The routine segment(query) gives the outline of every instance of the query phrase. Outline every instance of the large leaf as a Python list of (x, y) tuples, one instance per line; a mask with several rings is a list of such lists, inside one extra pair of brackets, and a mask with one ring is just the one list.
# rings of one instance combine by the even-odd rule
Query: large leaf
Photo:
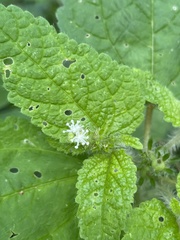
[(156, 199), (152, 199), (151, 201), (147, 201), (141, 204), (139, 208), (135, 208), (131, 213), (126, 224), (126, 230), (127, 232), (123, 238), (123, 240), (145, 239), (152, 240), (156, 239), (161, 240), (175, 240), (180, 239), (180, 235), (178, 225), (175, 218), (171, 212), (165, 206), (162, 202)]
[(78, 232), (76, 216), (77, 207), (75, 203), (75, 197), (76, 193), (75, 184), (77, 180), (77, 171), (81, 166), (81, 162), (74, 158), (65, 155), (52, 149), (49, 145), (45, 137), (39, 129), (33, 126), (27, 120), (21, 119), (9, 118), (0, 122), (0, 209), (0, 239), (9, 239), (15, 235), (17, 240), (32, 239), (40, 240), (78, 239), (79, 234)]
[(118, 153), (110, 155), (96, 155), (84, 161), (83, 168), (77, 173), (79, 174), (77, 186), (78, 192), (76, 200), (79, 205), (78, 214), (80, 230), (80, 235), (85, 239), (92, 240), (97, 239), (106, 240), (110, 239), (114, 240), (119, 239), (121, 230), (124, 228), (126, 218), (131, 209), (131, 204), (133, 201), (133, 196), (136, 190), (136, 168), (131, 159), (122, 149)]
[[(144, 102), (147, 100), (160, 106), (162, 110), (167, 116), (167, 121), (171, 121), (175, 126), (179, 126), (180, 122), (179, 112), (180, 106), (169, 91), (163, 92), (164, 88), (160, 86), (157, 82), (153, 82), (150, 74), (139, 70), (120, 65), (116, 62), (111, 60), (107, 55), (103, 54), (98, 55), (96, 51), (86, 44), (78, 44), (63, 34), (57, 34), (54, 28), (49, 25), (45, 19), (39, 18), (34, 18), (29, 12), (24, 12), (18, 8), (13, 6), (6, 8), (1, 5), (0, 9), (2, 21), (0, 26), (1, 30), (0, 66), (1, 71), (4, 71), (4, 80), (5, 86), (10, 92), (8, 97), (11, 102), (22, 108), (22, 112), (32, 117), (32, 122), (42, 128), (43, 132), (58, 141), (57, 148), (66, 152), (72, 152), (76, 154), (83, 152), (87, 149), (95, 151), (101, 149), (107, 150), (128, 145), (138, 149), (143, 147), (137, 140), (129, 135), (133, 132), (142, 121), (143, 117)], [(167, 100), (171, 96), (170, 105)], [(173, 111), (174, 117), (169, 117)], [(157, 96), (157, 87), (159, 91)], [(77, 129), (81, 130), (77, 133)]]
[(86, 0), (80, 1), (68, 0), (69, 1), (62, 0), (64, 6), (57, 11), (58, 25), (61, 31), (66, 33), (72, 38), (76, 39), (79, 43), (84, 42), (89, 44), (99, 51), (107, 53), (114, 59), (127, 65), (150, 71), (154, 76), (157, 79), (173, 91), (177, 97), (180, 97), (179, 87), (180, 88), (179, 74), (180, 72), (180, 43), (179, 39), (180, 31), (180, 4), (179, 0), (169, 1), (158, 0), (152, 1), (146, 1), (138, 0), (134, 1), (126, 0), (113, 0), (109, 1), (103, 0)]
[[(108, 148), (114, 147), (114, 142), (122, 136), (126, 144), (133, 142), (133, 147), (140, 148), (142, 147), (136, 140), (128, 139), (127, 135), (132, 133), (141, 122), (143, 118), (144, 100), (141, 95), (141, 87), (137, 80), (141, 79), (142, 72), (135, 71), (126, 66), (119, 66), (117, 62), (111, 60), (106, 54), (99, 54), (86, 44), (79, 45), (74, 41), (68, 39), (66, 35), (62, 34), (57, 34), (54, 28), (49, 25), (45, 19), (39, 18), (34, 18), (31, 14), (13, 6), (6, 8), (1, 5), (0, 8), (1, 14), (0, 33), (1, 37), (0, 54), (1, 61), (0, 66), (1, 71), (4, 71), (4, 77), (5, 87), (10, 91), (9, 100), (22, 109), (22, 112), (32, 117), (32, 122), (41, 127), (44, 133), (61, 142), (62, 149), (73, 151), (75, 145), (71, 143), (69, 133), (63, 132), (68, 130), (67, 123), (70, 124), (72, 119), (75, 121), (81, 121), (82, 128), (89, 131), (89, 149), (96, 149), (96, 143), (100, 146), (106, 146), (109, 141)], [(80, 145), (76, 152), (80, 151), (85, 148)], [(107, 139), (105, 144), (102, 139)]]

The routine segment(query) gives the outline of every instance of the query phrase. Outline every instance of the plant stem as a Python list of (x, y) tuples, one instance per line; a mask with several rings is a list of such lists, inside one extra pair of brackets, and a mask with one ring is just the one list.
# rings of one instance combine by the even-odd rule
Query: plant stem
[(145, 119), (144, 134), (144, 151), (147, 152), (148, 148), (148, 142), (150, 138), (150, 134), (151, 128), (152, 117), (154, 106), (153, 104), (149, 103), (147, 103), (146, 114)]

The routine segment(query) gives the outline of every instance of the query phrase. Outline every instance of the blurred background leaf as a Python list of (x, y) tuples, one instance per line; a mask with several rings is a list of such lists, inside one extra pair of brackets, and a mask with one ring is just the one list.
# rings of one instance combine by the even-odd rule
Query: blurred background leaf
[(7, 95), (7, 91), (3, 88), (3, 84), (1, 76), (0, 77), (0, 110), (4, 109), (9, 103), (8, 104)]
[(179, 0), (175, 0), (172, 2), (164, 2), (163, 0), (147, 1), (135, 0), (137, 1), (117, 0), (108, 1), (104, 0), (96, 0), (92, 1), (86, 0), (81, 1), (69, 0), (62, 0), (63, 6), (58, 9), (57, 13), (58, 25), (61, 31), (65, 32), (69, 37), (81, 42), (85, 42), (91, 45), (99, 52), (105, 52), (120, 63), (133, 67), (139, 68), (146, 71), (150, 71), (157, 80), (170, 88), (177, 97), (180, 97), (180, 81), (178, 81), (180, 72), (180, 27), (180, 4)]
[(15, 5), (23, 9), (24, 10), (30, 11), (35, 17), (40, 16), (44, 17), (45, 18), (53, 25), (56, 23), (55, 13), (58, 7), (61, 6), (61, 1), (59, 0), (45, 0), (47, 1), (41, 0), (2, 0), (1, 3), (6, 6), (10, 5), (11, 4)]
[(0, 178), (0, 207), (1, 211), (0, 222), (0, 239), (10, 239), (16, 233), (16, 240), (26, 240), (39, 239), (43, 240), (75, 239), (79, 239), (79, 234), (76, 217), (77, 205), (75, 202), (76, 190), (75, 186), (77, 179), (77, 171), (81, 166), (81, 161), (73, 157), (68, 156), (58, 152), (49, 146), (48, 142), (44, 134), (37, 128), (32, 125), (27, 119), (8, 118), (4, 121), (0, 121), (0, 169), (1, 173)]

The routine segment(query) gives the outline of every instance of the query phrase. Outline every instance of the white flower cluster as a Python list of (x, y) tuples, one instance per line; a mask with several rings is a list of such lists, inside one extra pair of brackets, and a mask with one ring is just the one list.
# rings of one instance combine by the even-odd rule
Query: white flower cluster
[(80, 123), (80, 121), (77, 121), (76, 125), (74, 122), (74, 120), (71, 120), (71, 123), (66, 123), (66, 127), (67, 125), (70, 129), (63, 131), (63, 133), (69, 132), (67, 133), (72, 133), (74, 137), (71, 140), (71, 142), (77, 143), (76, 144), (75, 148), (77, 149), (79, 146), (79, 144), (85, 145), (89, 145), (89, 142), (86, 140), (90, 137), (85, 135), (89, 132), (88, 130), (84, 130), (82, 126), (78, 123)]

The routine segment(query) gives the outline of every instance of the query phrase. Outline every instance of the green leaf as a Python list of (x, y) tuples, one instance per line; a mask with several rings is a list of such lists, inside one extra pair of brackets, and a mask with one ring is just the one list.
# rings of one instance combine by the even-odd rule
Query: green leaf
[(174, 216), (165, 206), (162, 202), (156, 199), (152, 199), (152, 200), (144, 202), (145, 203), (140, 204), (140, 207), (133, 209), (127, 221), (126, 226), (126, 233), (124, 237), (123, 236), (123, 240), (146, 239), (152, 240), (156, 239), (161, 240), (176, 240), (180, 238), (180, 235), (178, 226), (176, 220)]
[(2, 79), (0, 75), (0, 110), (4, 108), (8, 103), (7, 96), (7, 92), (2, 86)]
[(170, 204), (170, 208), (171, 206), (172, 211), (178, 219), (179, 221), (180, 213), (180, 174), (178, 174), (177, 179), (176, 189), (177, 191), (177, 197), (179, 198), (172, 198)]
[(77, 184), (78, 192), (76, 200), (79, 205), (78, 214), (80, 230), (80, 234), (82, 238), (91, 240), (98, 239), (105, 240), (112, 239), (114, 240), (119, 239), (120, 233), (124, 226), (127, 215), (131, 209), (131, 204), (133, 201), (133, 195), (136, 190), (136, 168), (131, 159), (123, 150), (113, 154), (96, 155), (84, 161), (83, 168), (78, 173), (79, 175)]
[(175, 215), (176, 216), (179, 218), (180, 216), (180, 201), (178, 199), (174, 198), (172, 198), (171, 201), (170, 206), (172, 211)]
[(113, 0), (109, 1), (103, 0), (99, 1), (99, 0), (92, 1), (86, 0), (80, 1), (68, 0), (69, 1), (62, 0), (64, 6), (59, 8), (57, 13), (58, 25), (61, 31), (66, 33), (71, 38), (75, 39), (80, 43), (84, 42), (89, 44), (95, 48), (98, 52), (104, 52), (109, 54), (114, 59), (126, 65), (149, 71), (153, 74), (154, 78), (170, 88), (174, 93), (176, 97), (180, 98), (180, 91), (179, 93), (180, 83), (179, 79), (180, 69), (179, 67), (180, 63), (180, 43), (179, 39), (180, 31), (180, 4), (179, 0), (169, 1), (156, 0), (154, 1), (144, 1), (138, 0), (134, 1), (120, 0)]
[(10, 116), (24, 118), (28, 119), (28, 117), (24, 115), (20, 112), (20, 109), (10, 104), (9, 103), (8, 101), (8, 105), (2, 109), (1, 114), (1, 119), (5, 119), (5, 118)]
[(81, 162), (75, 158), (67, 156), (57, 151), (50, 147), (44, 134), (37, 128), (32, 125), (25, 119), (8, 118), (4, 121), (0, 121), (0, 199), (0, 207), (1, 211), (0, 224), (0, 239), (9, 239), (13, 234), (17, 234), (16, 238), (20, 240), (25, 239), (31, 240), (32, 239), (43, 240), (50, 239), (54, 240), (63, 239), (78, 239), (79, 233), (77, 226), (77, 221), (76, 216), (77, 206), (74, 200), (76, 195), (75, 184), (77, 180), (77, 171), (81, 166)]
[[(22, 112), (32, 118), (32, 123), (41, 127), (44, 133), (59, 141), (61, 150), (78, 153), (83, 152), (86, 148), (94, 151), (98, 148), (114, 148), (114, 139), (118, 140), (120, 136), (131, 134), (142, 121), (143, 117), (144, 104), (144, 100), (141, 95), (141, 87), (137, 80), (141, 79), (141, 73), (133, 70), (126, 66), (119, 66), (117, 62), (111, 60), (106, 54), (99, 54), (89, 46), (85, 44), (78, 45), (75, 41), (69, 40), (67, 36), (63, 34), (57, 34), (54, 28), (49, 25), (45, 19), (41, 18), (34, 18), (29, 12), (24, 12), (18, 8), (13, 6), (6, 8), (0, 5), (1, 19), (0, 32), (1, 36), (0, 40), (1, 44), (0, 53), (0, 70), (4, 72), (4, 80), (5, 86), (10, 92), (8, 96), (9, 101), (22, 108)], [(88, 130), (89, 146), (84, 146), (80, 145), (78, 150), (75, 149), (75, 144), (71, 142), (74, 136), (67, 133), (68, 128), (66, 124), (70, 124), (72, 119), (76, 122), (80, 120), (80, 124), (84, 131)], [(142, 148), (139, 142), (131, 138), (123, 137), (128, 140), (126, 144), (133, 142), (133, 147)]]
[(177, 191), (177, 195), (180, 199), (180, 174), (178, 174), (176, 187)]
[[(158, 141), (161, 139), (166, 139), (169, 133), (174, 131), (172, 124), (164, 121), (163, 113), (162, 113), (156, 106), (153, 111), (152, 121), (151, 130), (151, 137), (154, 141)], [(142, 141), (143, 141), (144, 127), (144, 121), (137, 129), (133, 135), (137, 137)]]
[(164, 119), (168, 122), (172, 122), (173, 125), (177, 127), (178, 126), (180, 126), (180, 101), (176, 99), (172, 93), (165, 87), (159, 84), (158, 82), (154, 81), (150, 81), (146, 82), (146, 100), (150, 102), (158, 105), (159, 110), (161, 110), (164, 114)]

